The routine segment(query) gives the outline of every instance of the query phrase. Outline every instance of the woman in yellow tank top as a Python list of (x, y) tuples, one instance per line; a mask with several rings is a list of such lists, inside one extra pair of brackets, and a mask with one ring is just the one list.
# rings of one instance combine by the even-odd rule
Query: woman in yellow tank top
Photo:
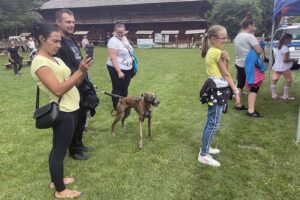
[(60, 33), (55, 26), (44, 24), (35, 24), (33, 27), (33, 32), (32, 34), (36, 39), (39, 44), (38, 54), (32, 62), (31, 69), (31, 73), (41, 90), (46, 93), (50, 101), (57, 101), (61, 96), (62, 98), (59, 106), (60, 110), (59, 121), (53, 128), (53, 144), (49, 158), (49, 164), (51, 179), (50, 187), (56, 189), (55, 196), (57, 198), (72, 198), (80, 196), (81, 192), (66, 189), (66, 185), (74, 182), (74, 178), (63, 178), (63, 162), (69, 145), (72, 139), (76, 124), (77, 124), (77, 111), (79, 107), (79, 94), (75, 85), (81, 81), (91, 64), (91, 59), (84, 59), (81, 63), (79, 69), (71, 75), (70, 69), (66, 66), (62, 60), (53, 57), (60, 47), (61, 36)]

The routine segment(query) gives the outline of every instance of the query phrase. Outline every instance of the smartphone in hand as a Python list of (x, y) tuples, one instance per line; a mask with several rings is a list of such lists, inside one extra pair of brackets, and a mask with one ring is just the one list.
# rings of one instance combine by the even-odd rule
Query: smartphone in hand
[(91, 58), (92, 61), (93, 59), (93, 51), (90, 50), (90, 52), (89, 50), (86, 58), (88, 58), (86, 59)]

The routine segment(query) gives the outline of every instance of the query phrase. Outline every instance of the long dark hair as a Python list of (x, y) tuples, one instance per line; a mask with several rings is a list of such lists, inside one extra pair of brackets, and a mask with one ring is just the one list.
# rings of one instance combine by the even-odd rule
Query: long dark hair
[(280, 50), (284, 44), (284, 42), (293, 38), (293, 36), (291, 34), (287, 33), (285, 33), (280, 39), (279, 41), (278, 48)]
[(204, 37), (202, 41), (201, 56), (204, 58), (206, 55), (210, 46), (209, 42), (211, 42), (211, 38), (213, 37), (217, 38), (218, 37), (218, 33), (223, 30), (226, 30), (226, 28), (220, 25), (214, 25), (210, 27)]
[(57, 32), (58, 30), (57, 26), (51, 24), (35, 23), (34, 23), (32, 27), (32, 33), (31, 33), (33, 37), (34, 37), (40, 46), (41, 42), (39, 37), (42, 36), (46, 39), (47, 39), (52, 32)]
[(246, 29), (249, 25), (251, 25), (255, 24), (255, 20), (253, 19), (252, 14), (251, 12), (248, 12), (244, 18), (240, 23), (240, 25), (242, 29)]

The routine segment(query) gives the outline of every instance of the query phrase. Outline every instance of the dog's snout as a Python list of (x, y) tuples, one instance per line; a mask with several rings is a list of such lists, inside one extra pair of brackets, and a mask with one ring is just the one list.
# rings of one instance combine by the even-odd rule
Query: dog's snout
[(160, 104), (160, 101), (156, 99), (154, 101), (154, 105), (157, 106)]

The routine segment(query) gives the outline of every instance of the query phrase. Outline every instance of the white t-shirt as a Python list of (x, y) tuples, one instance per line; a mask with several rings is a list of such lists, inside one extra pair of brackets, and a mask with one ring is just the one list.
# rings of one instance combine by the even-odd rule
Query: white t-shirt
[(284, 59), (284, 55), (289, 52), (289, 48), (285, 45), (283, 45), (280, 50), (276, 49), (275, 52), (275, 62), (272, 68), (275, 71), (282, 72), (287, 70), (291, 68), (293, 64), (293, 62), (289, 62), (287, 63), (283, 61)]
[(236, 59), (235, 64), (240, 67), (245, 68), (245, 61), (250, 49), (257, 45), (259, 45), (259, 43), (255, 36), (252, 34), (244, 32), (240, 32), (236, 37), (234, 41), (236, 52)]
[(34, 41), (30, 41), (30, 39), (27, 43), (28, 48), (33, 49), (35, 49), (35, 42)]
[[(129, 51), (132, 52), (133, 50), (133, 49), (126, 37), (123, 37), (122, 41), (120, 40), (116, 37), (112, 37), (109, 41), (107, 45), (108, 48), (110, 48), (118, 50), (117, 55), (118, 62), (121, 70), (128, 70), (132, 69), (132, 63), (133, 61)], [(110, 58), (108, 58), (107, 65), (112, 66), (113, 66), (113, 64)]]

